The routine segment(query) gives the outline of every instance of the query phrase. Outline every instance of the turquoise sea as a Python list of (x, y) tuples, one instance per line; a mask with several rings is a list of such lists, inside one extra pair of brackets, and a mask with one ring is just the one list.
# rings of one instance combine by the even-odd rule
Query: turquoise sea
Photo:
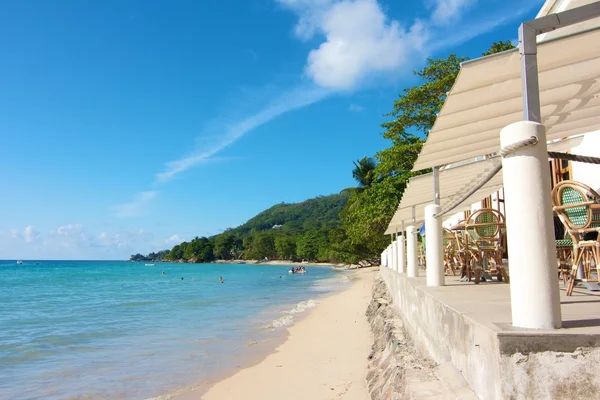
[[(282, 335), (288, 325), (317, 303), (319, 298), (348, 284), (347, 273), (324, 267), (307, 267), (308, 274), (288, 275), (289, 266), (156, 263), (154, 268), (143, 263), (95, 261), (25, 261), (21, 266), (14, 261), (0, 261), (0, 399), (141, 399), (164, 397), (231, 372), (252, 358), (262, 345)], [(225, 279), (223, 285), (219, 281), (219, 275)]]

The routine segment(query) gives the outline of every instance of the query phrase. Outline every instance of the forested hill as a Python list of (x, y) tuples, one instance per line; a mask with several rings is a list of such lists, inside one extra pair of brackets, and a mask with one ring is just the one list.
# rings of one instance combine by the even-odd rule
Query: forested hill
[(298, 203), (284, 203), (278, 204), (260, 213), (244, 224), (234, 229), (227, 231), (231, 233), (245, 235), (253, 230), (262, 231), (273, 229), (279, 229), (283, 232), (290, 233), (297, 233), (324, 227), (329, 228), (336, 227), (341, 224), (339, 214), (347, 203), (348, 197), (348, 193), (342, 192), (343, 193), (326, 196), (321, 196)]
[[(260, 213), (242, 225), (209, 238), (195, 238), (189, 242), (184, 242), (173, 247), (162, 259), (175, 261), (180, 260), (192, 262), (206, 262), (218, 259), (224, 260), (243, 259), (271, 259), (329, 261), (335, 258), (331, 246), (330, 234), (332, 230), (341, 227), (340, 213), (344, 208), (350, 195), (345, 191), (341, 193), (327, 196), (321, 196), (298, 203), (284, 203), (278, 204)], [(131, 260), (138, 260), (140, 255), (134, 255)]]

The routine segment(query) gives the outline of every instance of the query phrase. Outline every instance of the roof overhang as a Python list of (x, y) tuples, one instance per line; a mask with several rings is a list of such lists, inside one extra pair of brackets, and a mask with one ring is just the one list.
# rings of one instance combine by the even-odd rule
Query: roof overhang
[[(509, 124), (523, 120), (523, 108), (521, 74), (521, 62), (518, 49), (508, 51), (463, 63), (457, 79), (444, 104), (414, 166), (415, 171), (497, 153), (500, 147), (500, 130)], [(600, 29), (594, 29), (545, 41), (538, 45), (538, 65), (542, 122), (546, 127), (548, 140), (568, 137), (600, 129), (600, 40)]]
[[(490, 171), (501, 163), (501, 157), (492, 157), (486, 159), (453, 165), (439, 171), (440, 193), (440, 207), (444, 210), (458, 200), (485, 177)], [(419, 225), (425, 218), (424, 209), (426, 205), (433, 204), (434, 181), (433, 174), (430, 173), (411, 178), (395, 214), (389, 224), (385, 234), (391, 234), (397, 231), (401, 231), (403, 223), (407, 225), (412, 224), (413, 210), (414, 206), (415, 225)], [(489, 181), (449, 213), (447, 217), (456, 213), (471, 209), (471, 205), (503, 188), (503, 175), (501, 170)], [(548, 144), (548, 151), (565, 152), (582, 143), (583, 135), (568, 139), (554, 141)]]

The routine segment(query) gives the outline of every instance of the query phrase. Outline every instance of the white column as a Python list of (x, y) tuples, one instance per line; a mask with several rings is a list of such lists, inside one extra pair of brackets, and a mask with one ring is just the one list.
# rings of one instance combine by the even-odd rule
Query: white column
[(433, 204), (425, 207), (425, 221), (426, 243), (426, 261), (427, 265), (426, 274), (428, 286), (445, 286), (445, 281), (443, 259), (443, 239), (442, 222), (441, 218), (436, 218), (435, 215), (441, 212), (441, 206)]
[(406, 255), (405, 251), (406, 247), (405, 243), (405, 239), (404, 235), (399, 235), (397, 240), (398, 264), (398, 272), (401, 273), (406, 273)]
[(386, 267), (390, 268), (390, 248), (389, 244), (385, 251), (386, 257)]
[(418, 277), (417, 248), (417, 235), (416, 230), (414, 226), (408, 226), (407, 229), (407, 241), (406, 245), (407, 249), (407, 269), (408, 277)]
[(558, 282), (557, 263), (553, 225), (550, 182), (545, 127), (537, 122), (523, 121), (506, 126), (501, 132), (501, 148), (534, 136), (538, 138), (538, 144), (522, 148), (503, 158), (503, 174), (505, 193), (505, 207), (507, 231), (507, 242), (510, 264), (510, 288), (513, 326), (534, 329), (552, 329), (561, 327), (561, 315)]
[(397, 248), (396, 241), (393, 241), (391, 244), (392, 261), (392, 265), (391, 266), (392, 270), (397, 271), (398, 267), (397, 256)]
[(381, 258), (380, 264), (382, 267), (386, 264), (384, 264), (385, 258), (385, 251), (383, 251), (380, 256)]

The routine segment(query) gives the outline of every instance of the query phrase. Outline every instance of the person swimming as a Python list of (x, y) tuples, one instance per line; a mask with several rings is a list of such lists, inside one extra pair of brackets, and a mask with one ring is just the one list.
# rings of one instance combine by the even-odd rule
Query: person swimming
[(161, 274), (164, 275), (165, 275), (165, 272), (163, 270)]
[(224, 278), (223, 280), (222, 276), (219, 276), (220, 283), (224, 283)]

